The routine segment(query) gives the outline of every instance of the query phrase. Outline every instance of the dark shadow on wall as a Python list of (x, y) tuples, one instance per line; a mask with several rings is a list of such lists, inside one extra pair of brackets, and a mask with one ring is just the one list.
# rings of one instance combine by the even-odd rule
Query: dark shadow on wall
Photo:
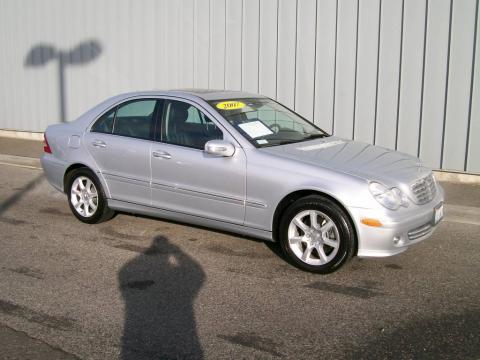
[(198, 263), (163, 236), (156, 236), (148, 249), (124, 265), (119, 273), (119, 284), (125, 304), (124, 333), (122, 339), (122, 360), (143, 359), (203, 359), (203, 352), (196, 331), (196, 325), (193, 308), (194, 301), (205, 280), (205, 274)]
[(92, 61), (98, 57), (102, 50), (101, 44), (95, 40), (89, 40), (80, 43), (72, 49), (64, 51), (56, 49), (53, 45), (47, 44), (39, 44), (32, 47), (26, 56), (24, 64), (27, 67), (38, 67), (46, 65), (49, 61), (57, 61), (58, 65), (58, 78), (59, 100), (59, 115), (61, 122), (66, 122), (66, 95), (65, 72), (66, 66), (84, 65)]

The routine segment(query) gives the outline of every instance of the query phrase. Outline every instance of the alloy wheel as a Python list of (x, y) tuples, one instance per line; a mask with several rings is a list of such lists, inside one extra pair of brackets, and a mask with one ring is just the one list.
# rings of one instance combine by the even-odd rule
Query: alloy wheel
[(310, 265), (324, 265), (328, 263), (335, 257), (339, 250), (340, 246), (340, 241), (339, 230), (331, 218), (322, 212), (317, 210), (304, 210), (297, 214), (291, 221), (288, 228), (288, 244), (293, 253), (302, 261)]
[(89, 217), (93, 216), (96, 212), (98, 207), (98, 192), (92, 180), (85, 176), (78, 176), (73, 182), (71, 187), (71, 191), (70, 200), (76, 212), (83, 217)]

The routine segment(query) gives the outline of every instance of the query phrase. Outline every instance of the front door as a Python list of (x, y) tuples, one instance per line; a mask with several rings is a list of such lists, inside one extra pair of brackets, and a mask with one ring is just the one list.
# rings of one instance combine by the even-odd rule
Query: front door
[[(165, 100), (161, 121), (161, 130), (159, 136), (159, 141), (153, 143), (151, 152), (152, 166), (152, 206), (192, 215), (239, 224), (243, 224), (244, 220), (246, 185), (246, 160), (243, 150), (220, 126), (210, 119), (194, 105), (186, 102), (173, 100)], [(224, 157), (207, 154), (203, 150), (206, 142), (214, 139), (224, 139), (232, 142), (236, 148), (235, 154), (231, 157)]]

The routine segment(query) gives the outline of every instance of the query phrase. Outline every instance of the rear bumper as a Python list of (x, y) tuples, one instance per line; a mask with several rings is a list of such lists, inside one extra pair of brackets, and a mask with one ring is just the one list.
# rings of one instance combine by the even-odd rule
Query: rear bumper
[(51, 185), (57, 189), (62, 192), (64, 191), (63, 180), (67, 164), (57, 159), (51, 154), (46, 153), (41, 156), (40, 160), (43, 170), (48, 181)]
[[(412, 208), (397, 212), (391, 211), (355, 208), (350, 209), (356, 225), (358, 234), (358, 250), (357, 255), (360, 257), (383, 257), (395, 255), (404, 251), (410, 246), (429, 238), (434, 232), (438, 226), (439, 222), (434, 223), (434, 209), (443, 203), (443, 190), (439, 185), (439, 190), (436, 197), (430, 203), (420, 206), (416, 206), (411, 203)], [(364, 218), (373, 218), (378, 219), (382, 223), (382, 227), (374, 227), (366, 225), (360, 221)]]

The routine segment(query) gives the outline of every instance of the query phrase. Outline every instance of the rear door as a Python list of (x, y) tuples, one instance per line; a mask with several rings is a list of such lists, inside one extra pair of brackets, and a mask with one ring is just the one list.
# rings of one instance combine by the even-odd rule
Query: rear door
[[(245, 209), (246, 179), (246, 158), (243, 150), (230, 135), (200, 109), (192, 103), (174, 100), (165, 100), (158, 141), (153, 143), (151, 155), (152, 159), (152, 205), (161, 208), (212, 219), (243, 225)], [(236, 148), (235, 154), (231, 157), (217, 156), (205, 153), (203, 149), (206, 142), (214, 139), (223, 139), (232, 142)]]
[(131, 202), (137, 204), (150, 205), (151, 194), (150, 189), (150, 154), (157, 110), (161, 103), (158, 99), (144, 98), (129, 101), (121, 104), (112, 109), (99, 118), (85, 136), (86, 145), (92, 155), (104, 177), (113, 199)]

